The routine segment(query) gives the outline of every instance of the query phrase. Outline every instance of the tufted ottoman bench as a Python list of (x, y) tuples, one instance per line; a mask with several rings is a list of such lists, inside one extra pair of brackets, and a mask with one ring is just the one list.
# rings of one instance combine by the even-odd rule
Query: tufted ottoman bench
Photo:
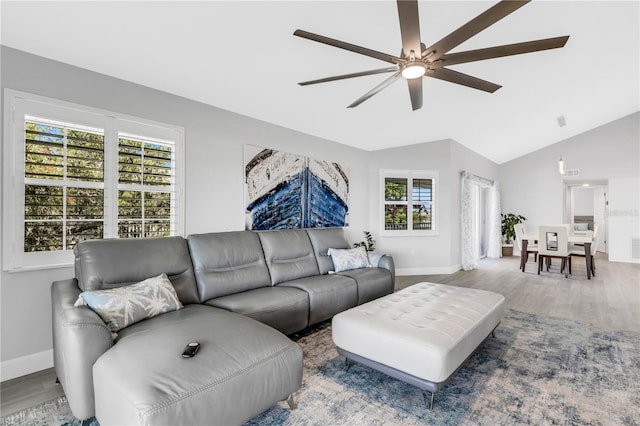
[(347, 364), (355, 361), (430, 392), (430, 398), (424, 397), (431, 409), (434, 393), (443, 386), (497, 326), (505, 314), (505, 298), (500, 294), (486, 291), (424, 282), (420, 283), (338, 314), (332, 319), (332, 337), (339, 353), (347, 357)]

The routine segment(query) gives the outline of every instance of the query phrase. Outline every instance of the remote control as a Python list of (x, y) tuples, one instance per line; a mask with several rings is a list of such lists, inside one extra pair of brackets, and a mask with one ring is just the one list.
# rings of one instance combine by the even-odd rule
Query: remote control
[(187, 358), (193, 357), (198, 351), (200, 347), (200, 343), (196, 342), (191, 342), (186, 345), (182, 354), (182, 357)]

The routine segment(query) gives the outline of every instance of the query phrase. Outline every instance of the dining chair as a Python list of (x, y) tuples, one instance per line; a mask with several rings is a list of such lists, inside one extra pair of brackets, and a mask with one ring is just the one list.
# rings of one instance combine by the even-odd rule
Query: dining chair
[[(534, 254), (534, 262), (537, 262), (538, 248), (537, 244), (530, 242), (528, 242), (526, 254), (526, 258), (521, 255), (520, 269), (525, 272), (526, 263), (528, 262), (529, 254)], [(523, 224), (514, 224), (514, 229), (518, 245), (522, 250), (524, 236), (526, 232)]]
[(554, 226), (538, 226), (538, 275), (542, 270), (543, 261), (547, 266), (547, 271), (549, 271), (549, 261), (553, 258), (557, 258), (561, 259), (560, 272), (564, 272), (567, 279), (568, 277), (569, 248), (568, 239), (568, 230), (566, 226), (562, 225)]
[[(595, 277), (595, 259), (597, 251), (597, 248), (601, 242), (602, 234), (600, 225), (595, 225), (594, 228), (592, 241), (589, 254), (591, 257), (591, 274)], [(569, 273), (571, 273), (571, 258), (575, 256), (578, 257), (585, 257), (585, 248), (583, 244), (571, 244), (569, 248)]]

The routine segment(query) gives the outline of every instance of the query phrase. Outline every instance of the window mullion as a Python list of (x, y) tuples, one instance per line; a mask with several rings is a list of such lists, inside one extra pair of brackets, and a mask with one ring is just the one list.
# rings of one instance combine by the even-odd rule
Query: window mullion
[[(141, 189), (141, 237), (146, 237), (146, 222), (145, 201), (145, 197), (146, 191)], [(144, 189), (145, 185), (145, 142), (141, 141), (141, 185)]]
[(104, 147), (105, 151), (104, 156), (105, 157), (104, 168), (104, 238), (117, 238), (118, 234), (118, 178), (118, 142), (117, 119), (108, 116), (105, 124)]
[(68, 127), (64, 125), (63, 146), (63, 172), (62, 199), (62, 250), (65, 250), (67, 246), (67, 190), (68, 185), (67, 181), (68, 159)]
[(146, 231), (145, 233), (146, 227), (146, 220), (145, 203), (145, 199), (146, 191), (142, 190), (144, 191), (141, 191), (141, 237), (146, 237)]
[(407, 204), (408, 202), (407, 211), (407, 231), (413, 231), (413, 177), (407, 177)]

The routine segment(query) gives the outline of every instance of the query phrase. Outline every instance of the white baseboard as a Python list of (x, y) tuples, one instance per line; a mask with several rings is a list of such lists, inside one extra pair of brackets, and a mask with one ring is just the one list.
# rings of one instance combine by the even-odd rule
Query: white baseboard
[(438, 267), (416, 268), (396, 268), (396, 275), (400, 276), (415, 275), (432, 275), (447, 274), (451, 274), (456, 272), (462, 268), (461, 264), (444, 267)]
[(51, 349), (45, 351), (1, 362), (0, 365), (0, 380), (2, 382), (33, 373), (53, 367), (53, 350)]

